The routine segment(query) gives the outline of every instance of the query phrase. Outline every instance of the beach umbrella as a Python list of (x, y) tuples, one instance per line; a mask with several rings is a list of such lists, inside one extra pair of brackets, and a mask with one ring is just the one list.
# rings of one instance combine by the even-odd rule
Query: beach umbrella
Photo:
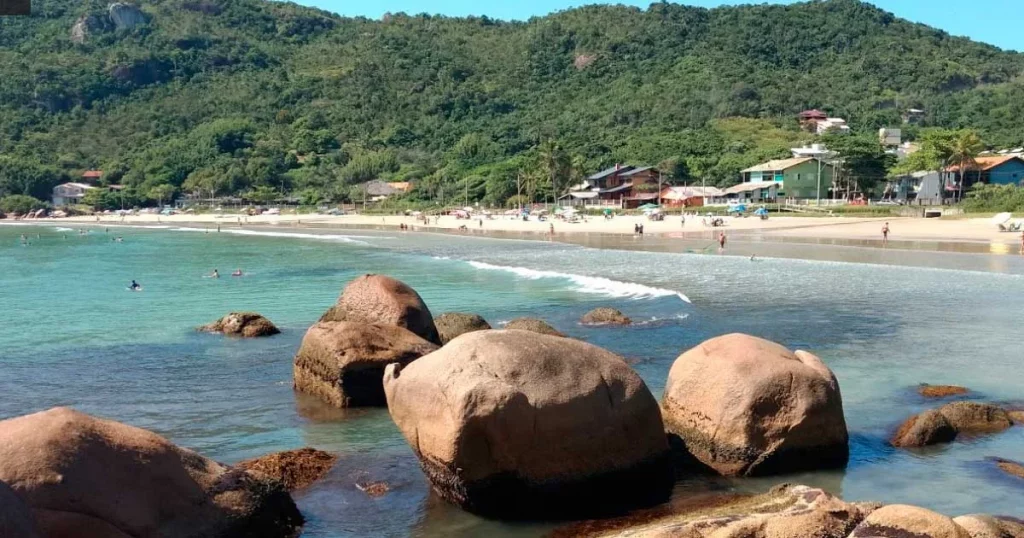
[(1012, 214), (1008, 212), (1004, 212), (996, 215), (992, 218), (992, 223), (996, 225), (1004, 224), (1012, 218)]
[(766, 208), (762, 207), (758, 208), (755, 212), (755, 214), (759, 216), (766, 215), (768, 212)]
[(608, 215), (612, 214), (612, 210), (608, 208), (605, 208), (603, 211), (604, 215)]
[(658, 208), (658, 204), (648, 203), (643, 205), (642, 205), (637, 208), (643, 210), (648, 209), (654, 209)]

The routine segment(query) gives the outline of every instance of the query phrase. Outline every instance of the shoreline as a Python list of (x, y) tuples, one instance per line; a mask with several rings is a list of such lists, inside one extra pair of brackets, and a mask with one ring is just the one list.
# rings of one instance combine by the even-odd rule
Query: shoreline
[[(501, 218), (479, 221), (443, 217), (426, 225), (414, 217), (349, 215), (341, 216), (305, 215), (264, 215), (252, 217), (180, 214), (171, 216), (145, 215), (124, 217), (115, 216), (9, 221), (0, 221), (0, 225), (29, 225), (63, 227), (197, 228), (216, 232), (218, 227), (227, 231), (246, 230), (261, 232), (322, 234), (343, 231), (362, 231), (392, 233), (429, 233), (471, 238), (554, 242), (602, 250), (714, 255), (768, 259), (773, 258), (1024, 274), (1024, 257), (1021, 253), (1018, 234), (999, 232), (989, 219), (948, 220), (901, 218), (849, 218), (774, 217), (767, 221), (751, 218), (730, 218), (724, 227), (704, 227), (698, 218), (688, 217), (684, 227), (677, 218), (654, 223), (641, 217), (621, 216), (611, 220), (597, 219), (572, 224), (554, 220), (555, 234), (548, 233), (551, 222), (524, 221)], [(883, 244), (877, 233), (885, 221), (894, 230), (887, 245)], [(643, 222), (646, 232), (642, 237), (632, 234), (633, 225)], [(727, 243), (725, 251), (718, 249), (717, 235), (726, 232)]]

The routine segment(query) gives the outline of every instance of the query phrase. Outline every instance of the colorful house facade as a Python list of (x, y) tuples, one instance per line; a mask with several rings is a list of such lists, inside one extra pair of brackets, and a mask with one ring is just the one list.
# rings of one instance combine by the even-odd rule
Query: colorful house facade
[(964, 167), (966, 172), (961, 173), (959, 165), (948, 168), (948, 172), (952, 173), (952, 182), (956, 185), (964, 185), (967, 190), (977, 182), (988, 184), (1024, 186), (1024, 160), (1018, 155), (996, 155), (994, 156), (983, 156), (975, 158), (975, 162)]
[(816, 198), (819, 194), (819, 183), (821, 197), (825, 198), (829, 197), (828, 193), (833, 181), (834, 169), (832, 165), (814, 158), (805, 157), (799, 158), (772, 160), (741, 171), (744, 184), (765, 183), (769, 182), (779, 184), (774, 190), (775, 196), (790, 198)]
[(658, 196), (658, 178), (660, 173), (656, 168), (649, 166), (618, 165), (598, 172), (588, 177), (580, 184), (573, 187), (566, 197), (573, 205), (632, 207), (656, 200)]

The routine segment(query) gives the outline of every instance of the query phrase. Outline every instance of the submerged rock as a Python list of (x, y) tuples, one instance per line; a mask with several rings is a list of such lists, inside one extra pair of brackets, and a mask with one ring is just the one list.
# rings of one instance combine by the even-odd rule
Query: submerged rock
[(680, 439), (682, 446), (701, 462), (722, 475), (733, 476), (760, 475), (845, 466), (849, 457), (848, 438), (839, 386), (835, 376), (818, 357), (803, 351), (792, 352), (779, 344), (744, 334), (731, 334), (708, 340), (681, 355), (671, 368), (662, 400), (662, 408), (667, 431)]
[(445, 345), (450, 341), (463, 334), (483, 330), (488, 330), (492, 328), (481, 316), (475, 314), (461, 313), (446, 313), (434, 319), (434, 323), (438, 331), (442, 346)]
[(256, 473), (280, 481), (289, 492), (306, 487), (318, 480), (328, 473), (338, 459), (337, 455), (307, 447), (301, 449), (279, 452), (240, 462), (234, 466), (252, 473)]
[(669, 495), (673, 479), (667, 443), (657, 403), (640, 377), (618, 356), (603, 349), (577, 340), (514, 330), (495, 330), (467, 333), (437, 351), (405, 366), (390, 365), (383, 379), (391, 417), (418, 457), (435, 491), (443, 498), (475, 513), (498, 517), (546, 517), (565, 518), (663, 502)]
[(873, 512), (850, 534), (850, 538), (972, 538), (965, 529), (946, 516), (920, 507), (905, 505), (887, 505)]
[(42, 538), (31, 511), (18, 495), (4, 482), (0, 482), (0, 537), (23, 538)]
[(337, 407), (372, 406), (385, 406), (386, 402), (382, 380), (385, 367), (392, 363), (407, 364), (437, 349), (437, 346), (398, 326), (339, 321), (341, 322), (319, 322), (308, 330), (294, 359), (293, 376), (295, 390), (316, 396)]
[(280, 331), (275, 325), (262, 315), (254, 312), (233, 312), (220, 319), (197, 329), (202, 332), (215, 332), (230, 336), (251, 337), (259, 337), (268, 336), (280, 333)]
[(218, 463), (189, 450), (178, 447), (153, 432), (98, 418), (66, 408), (55, 408), (47, 411), (0, 421), (0, 480), (7, 482), (34, 511), (40, 528), (51, 536), (74, 536), (78, 538), (117, 538), (149, 536), (173, 536), (182, 538), (231, 537), (277, 538), (294, 535), (302, 525), (302, 517), (288, 493), (277, 481), (266, 479)]
[(928, 398), (943, 398), (953, 396), (963, 395), (970, 392), (967, 388), (953, 385), (933, 385), (923, 384), (918, 387), (917, 392), (922, 396)]
[(1004, 472), (1012, 476), (1019, 478), (1024, 479), (1024, 466), (1020, 463), (1013, 461), (1000, 458), (992, 458), (997, 467)]
[(630, 518), (600, 522), (595, 530), (586, 524), (571, 525), (554, 533), (555, 538), (582, 537), (681, 538), (845, 538), (876, 506), (865, 503), (848, 503), (819, 489), (798, 485), (781, 485), (762, 495), (742, 497), (725, 497), (717, 501), (712, 499), (695, 507), (691, 502), (679, 508), (669, 508), (669, 514), (654, 514), (642, 521), (634, 521)]
[(999, 432), (1011, 427), (1012, 423), (1006, 411), (994, 405), (961, 401), (947, 404), (937, 409), (927, 411), (909, 418), (899, 427), (891, 442), (892, 446), (904, 448), (920, 447), (954, 441), (959, 435), (966, 434), (974, 435)]
[(555, 329), (550, 325), (542, 320), (534, 318), (524, 317), (511, 320), (507, 323), (504, 328), (510, 330), (522, 330), (547, 335), (561, 337), (565, 337), (565, 335)]
[(345, 287), (334, 308), (325, 313), (323, 321), (346, 321), (376, 324), (393, 325), (404, 328), (432, 343), (441, 344), (431, 313), (419, 295), (414, 289), (400, 281), (386, 276), (369, 274), (356, 278)]
[(621, 312), (615, 309), (606, 307), (600, 307), (592, 310), (584, 315), (581, 319), (581, 323), (587, 325), (628, 325), (632, 324), (632, 320)]

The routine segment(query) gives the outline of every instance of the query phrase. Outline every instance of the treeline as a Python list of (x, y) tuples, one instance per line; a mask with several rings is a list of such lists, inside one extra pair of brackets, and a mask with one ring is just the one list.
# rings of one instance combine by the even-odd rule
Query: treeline
[[(48, 198), (51, 187), (91, 169), (103, 169), (103, 183), (126, 185), (122, 195), (142, 203), (156, 203), (166, 192), (213, 196), (245, 194), (260, 199), (288, 194), (310, 203), (359, 199), (359, 184), (371, 179), (418, 182), (412, 198), (463, 198), (495, 205), (514, 197), (547, 200), (587, 174), (619, 162), (663, 166), (673, 181), (726, 186), (739, 180), (739, 169), (788, 154), (788, 149), (812, 138), (796, 129), (795, 114), (806, 108), (821, 108), (850, 121), (859, 134), (840, 144), (859, 158), (846, 177), (863, 188), (884, 178), (887, 166), (873, 140), (878, 127), (901, 124), (901, 112), (912, 107), (927, 111), (920, 127), (976, 128), (991, 146), (1024, 144), (1023, 56), (905, 21), (857, 0), (825, 0), (787, 6), (743, 6), (708, 10), (663, 2), (642, 9), (620, 6), (589, 6), (520, 22), (394, 14), (377, 21), (343, 17), (291, 4), (253, 0), (165, 0), (141, 3), (147, 22), (131, 29), (115, 29), (106, 18), (106, 1), (37, 0), (32, 18), (0, 18), (0, 193)], [(72, 26), (92, 16), (82, 43), (71, 41)], [(916, 138), (918, 125), (905, 133)]]

